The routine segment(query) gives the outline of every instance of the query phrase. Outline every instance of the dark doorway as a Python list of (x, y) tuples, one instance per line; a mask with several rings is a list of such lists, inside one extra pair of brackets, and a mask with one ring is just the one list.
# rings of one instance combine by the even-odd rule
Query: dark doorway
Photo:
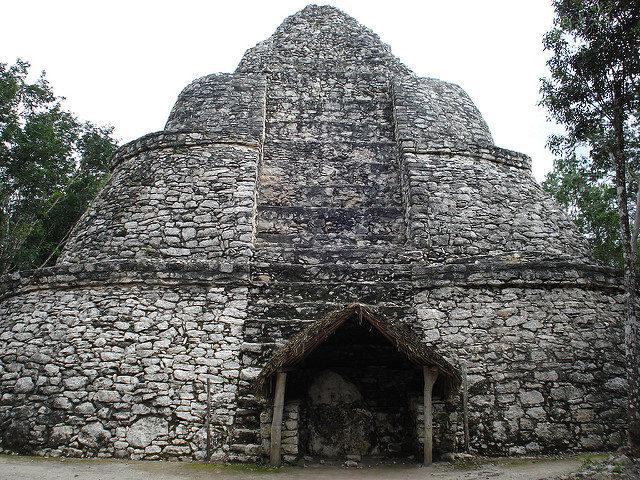
[(418, 405), (422, 399), (426, 408), (431, 408), (433, 397), (451, 398), (461, 384), (461, 372), (432, 347), (428, 346), (404, 323), (383, 318), (369, 306), (354, 303), (332, 312), (302, 329), (273, 354), (256, 379), (255, 384), (258, 394), (273, 397), (273, 411), (270, 429), (270, 464), (277, 466), (281, 463), (282, 441), (282, 417), (285, 399), (295, 405), (296, 413), (290, 424), (286, 437), (297, 445), (294, 452), (329, 458), (342, 458), (349, 455), (384, 458), (417, 458), (419, 432), (423, 433), (423, 463), (430, 464), (433, 456), (432, 415), (418, 415)]
[(422, 395), (423, 383), (422, 371), (413, 364), (382, 334), (368, 322), (353, 318), (344, 323), (310, 354), (290, 375), (287, 388), (287, 397), (299, 399), (301, 405), (299, 429), (301, 454), (321, 458), (344, 458), (348, 455), (377, 458), (394, 458), (415, 459), (420, 457), (416, 404)]

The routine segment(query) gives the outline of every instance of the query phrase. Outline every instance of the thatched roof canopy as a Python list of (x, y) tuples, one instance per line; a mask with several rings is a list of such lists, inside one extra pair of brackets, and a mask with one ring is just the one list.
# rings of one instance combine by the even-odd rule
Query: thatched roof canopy
[(312, 351), (326, 340), (343, 324), (352, 319), (361, 322), (366, 321), (376, 329), (400, 352), (406, 356), (409, 361), (417, 366), (429, 366), (436, 367), (439, 372), (439, 381), (443, 382), (444, 395), (449, 398), (457, 391), (461, 382), (461, 376), (459, 370), (455, 367), (433, 348), (424, 344), (406, 325), (386, 319), (379, 315), (370, 307), (356, 303), (332, 312), (323, 318), (312, 323), (293, 337), (273, 355), (256, 379), (256, 391), (266, 397), (272, 389), (272, 377), (280, 370), (290, 368), (300, 364)]

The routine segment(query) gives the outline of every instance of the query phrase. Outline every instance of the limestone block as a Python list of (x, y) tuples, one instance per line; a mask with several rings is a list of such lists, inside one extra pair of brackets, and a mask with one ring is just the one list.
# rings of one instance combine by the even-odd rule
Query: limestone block
[(575, 421), (582, 423), (591, 422), (595, 417), (595, 411), (589, 407), (585, 409), (580, 409), (576, 411), (573, 415)]
[(99, 447), (107, 444), (111, 437), (111, 433), (107, 430), (105, 430), (102, 424), (98, 422), (94, 422), (82, 427), (78, 436), (78, 442), (88, 447)]
[(33, 390), (35, 386), (33, 380), (29, 377), (22, 377), (17, 380), (14, 389), (15, 393), (28, 393)]
[(298, 446), (297, 444), (293, 444), (283, 443), (282, 446), (282, 451), (283, 453), (295, 455), (298, 454)]
[(66, 443), (72, 437), (73, 433), (73, 427), (66, 425), (60, 425), (58, 426), (53, 426), (51, 434), (50, 439), (52, 443), (57, 444)]
[(120, 401), (121, 399), (120, 395), (117, 391), (113, 390), (99, 390), (96, 397), (98, 401), (108, 403), (115, 403)]
[(67, 389), (71, 390), (78, 390), (84, 387), (89, 381), (84, 377), (68, 377), (70, 378), (65, 378), (62, 382)]
[(163, 450), (158, 446), (156, 445), (150, 445), (145, 448), (145, 454), (153, 455), (158, 454)]
[[(150, 417), (144, 417), (133, 424), (127, 429), (126, 438), (127, 442), (132, 446), (139, 448), (144, 448), (149, 446), (156, 438), (168, 435), (168, 425), (165, 419), (158, 417), (148, 416)], [(159, 453), (159, 449), (158, 451), (152, 453)]]
[(60, 370), (60, 367), (54, 364), (48, 363), (50, 364), (45, 365), (44, 367), (44, 371), (50, 376), (57, 376)]
[(73, 407), (73, 403), (67, 398), (63, 396), (58, 396), (60, 397), (56, 397), (53, 401), (53, 405), (55, 409), (56, 408), (64, 410), (69, 410)]
[(117, 352), (108, 351), (104, 351), (99, 354), (102, 361), (117, 361), (121, 359), (122, 358), (122, 354)]
[(261, 454), (262, 447), (261, 445), (253, 444), (249, 444), (247, 445), (246, 445), (244, 450), (245, 454), (253, 456), (254, 455), (256, 456)]
[(550, 389), (552, 398), (559, 400), (563, 400), (571, 403), (575, 403), (581, 400), (583, 396), (583, 392), (578, 388), (574, 386), (570, 385), (566, 385)]
[(543, 395), (540, 392), (533, 390), (527, 391), (519, 393), (520, 400), (523, 405), (539, 405), (543, 403), (544, 399)]
[(626, 379), (618, 377), (607, 381), (604, 385), (605, 389), (616, 392), (625, 393), (628, 387)]
[(240, 378), (241, 380), (252, 381), (258, 376), (262, 369), (258, 368), (248, 367), (250, 368), (243, 368), (240, 372)]
[(87, 415), (87, 416), (95, 414), (95, 409), (94, 405), (90, 402), (85, 402), (80, 404), (75, 408), (76, 412), (77, 412), (83, 415)]

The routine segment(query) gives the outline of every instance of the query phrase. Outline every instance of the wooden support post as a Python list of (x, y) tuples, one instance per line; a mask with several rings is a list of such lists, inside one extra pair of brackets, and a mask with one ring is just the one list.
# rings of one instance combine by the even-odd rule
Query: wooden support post
[(423, 462), (424, 466), (428, 466), (432, 464), (433, 434), (432, 393), (434, 384), (438, 375), (438, 370), (435, 368), (427, 366), (423, 366), (424, 384), (424, 460)]
[(462, 388), (463, 417), (464, 437), (464, 450), (468, 453), (470, 449), (470, 439), (468, 417), (469, 417), (468, 400), (468, 390), (467, 367), (466, 363), (463, 359), (461, 362)]
[(286, 372), (277, 371), (276, 384), (274, 398), (273, 414), (271, 428), (270, 451), (270, 466), (281, 466), (281, 440), (284, 399), (286, 379)]
[(211, 426), (211, 397), (210, 378), (207, 378), (207, 404), (206, 427), (206, 459), (208, 463), (211, 458), (211, 436), (210, 432)]

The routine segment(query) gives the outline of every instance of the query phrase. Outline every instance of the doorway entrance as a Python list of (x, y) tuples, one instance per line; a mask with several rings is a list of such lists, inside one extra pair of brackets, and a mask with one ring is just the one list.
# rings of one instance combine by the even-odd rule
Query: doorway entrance
[[(373, 457), (409, 459), (423, 457), (425, 463), (431, 463), (432, 439), (431, 400), (433, 393), (443, 397), (452, 394), (460, 385), (460, 375), (454, 367), (432, 348), (424, 344), (406, 325), (383, 318), (370, 307), (353, 303), (308, 326), (277, 351), (258, 377), (258, 389), (265, 395), (274, 399), (270, 448), (271, 464), (279, 464), (282, 432), (282, 411), (286, 399), (300, 404), (297, 436), (299, 454), (324, 458)], [(426, 406), (424, 415), (419, 418), (418, 411), (420, 402)], [(419, 441), (420, 432), (425, 439), (421, 449)]]

